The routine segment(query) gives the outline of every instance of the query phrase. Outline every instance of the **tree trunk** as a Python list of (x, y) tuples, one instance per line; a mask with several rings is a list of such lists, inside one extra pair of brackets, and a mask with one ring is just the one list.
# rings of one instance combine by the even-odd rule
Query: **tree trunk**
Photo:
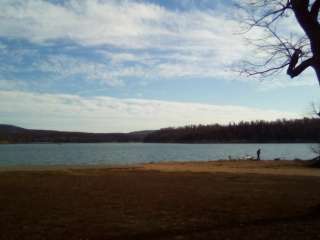
[(312, 67), (314, 68), (317, 78), (319, 85), (320, 83), (320, 26), (318, 23), (318, 29), (313, 34), (313, 39), (310, 40), (312, 55), (313, 53), (313, 62)]
[(318, 63), (313, 64), (313, 67), (316, 73), (317, 78), (319, 85), (320, 83), (320, 62), (316, 62)]
[[(318, 19), (314, 17), (319, 15), (317, 14), (314, 16), (311, 14), (308, 8), (309, 4), (309, 1), (301, 0), (292, 0), (292, 9), (298, 22), (308, 37), (310, 41), (311, 48), (312, 54), (312, 65), (310, 65), (314, 68), (317, 78), (319, 85), (320, 83), (320, 26), (318, 22)], [(305, 70), (304, 68), (303, 71)]]

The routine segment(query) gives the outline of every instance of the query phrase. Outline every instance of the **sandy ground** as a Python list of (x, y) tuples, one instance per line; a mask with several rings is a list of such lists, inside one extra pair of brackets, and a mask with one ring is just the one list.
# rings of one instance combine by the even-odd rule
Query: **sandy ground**
[(196, 162), (181, 162), (183, 163), (175, 162), (160, 163), (152, 164), (152, 163), (143, 165), (143, 169), (150, 170), (155, 170), (169, 172), (190, 172), (223, 173), (246, 174), (250, 173), (261, 174), (273, 175), (304, 176), (315, 176), (320, 177), (320, 170), (315, 168), (311, 168), (306, 161), (258, 161), (230, 160), (224, 160), (220, 161)]
[(220, 161), (208, 162), (147, 164), (138, 166), (108, 168), (75, 166), (71, 167), (2, 168), (0, 172), (0, 239), (175, 239), (320, 239), (320, 169), (311, 168), (302, 162), (296, 161)]

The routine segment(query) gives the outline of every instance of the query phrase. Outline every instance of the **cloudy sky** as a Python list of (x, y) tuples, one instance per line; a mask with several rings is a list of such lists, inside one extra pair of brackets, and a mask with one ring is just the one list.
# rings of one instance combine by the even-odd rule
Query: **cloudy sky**
[(297, 118), (305, 116), (310, 112), (310, 102), (318, 102), (320, 89), (311, 70), (294, 80), (289, 79), (285, 74), (262, 80), (241, 76), (233, 70), (234, 66), (249, 56), (254, 57), (243, 36), (239, 34), (239, 22), (235, 16), (239, 10), (229, 0), (44, 0), (0, 0), (0, 123), (13, 124), (28, 128), (70, 130), (97, 132), (122, 132), (192, 124), (230, 123), (242, 120), (290, 118)]

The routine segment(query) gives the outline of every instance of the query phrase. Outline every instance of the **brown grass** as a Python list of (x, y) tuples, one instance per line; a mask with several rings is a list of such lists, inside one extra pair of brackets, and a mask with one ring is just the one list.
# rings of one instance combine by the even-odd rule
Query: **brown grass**
[(320, 180), (317, 169), (311, 169), (301, 162), (234, 162), (178, 163), (149, 164), (133, 168), (81, 168), (19, 169), (0, 171), (0, 239), (147, 239), (320, 239)]
[(310, 161), (303, 161), (299, 160), (293, 161), (256, 161), (234, 160), (226, 161), (228, 160), (222, 160), (220, 161), (196, 162), (168, 162), (152, 164), (152, 163), (143, 165), (143, 169), (150, 170), (155, 170), (169, 172), (191, 172), (222, 173), (249, 174), (247, 173), (270, 175), (277, 175), (300, 176), (313, 176), (320, 177), (320, 169), (313, 167)]

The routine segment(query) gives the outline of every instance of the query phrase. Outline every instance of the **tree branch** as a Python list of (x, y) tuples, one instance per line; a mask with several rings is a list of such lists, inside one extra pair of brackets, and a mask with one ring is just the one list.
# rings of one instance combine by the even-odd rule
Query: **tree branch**
[[(279, 8), (277, 9), (269, 8), (271, 9), (266, 10), (264, 14), (258, 18), (257, 19), (252, 16), (253, 17), (250, 22), (249, 24), (251, 28), (257, 26), (261, 26), (259, 27), (265, 26), (269, 26), (280, 18), (284, 16), (286, 11), (286, 10), (291, 9), (291, 1), (287, 0), (286, 3), (282, 3), (281, 1), (277, 2), (277, 4)], [(261, 1), (263, 3), (258, 2), (256, 4), (254, 3), (250, 4), (252, 5), (258, 5), (255, 7), (260, 8), (267, 8), (270, 3), (271, 2), (265, 1)]]
[[(299, 75), (310, 66), (315, 66), (317, 59), (314, 55), (312, 47), (312, 43), (319, 42), (320, 36), (320, 25), (318, 22), (320, 7), (320, 0), (240, 0), (246, 2), (243, 6), (247, 13), (246, 23), (249, 29), (255, 28), (261, 31), (261, 37), (252, 40), (251, 44), (256, 47), (257, 54), (259, 53), (255, 59), (255, 64), (249, 61), (244, 61), (240, 73), (244, 73), (249, 76), (253, 76), (258, 75), (262, 77), (267, 77), (282, 72), (283, 69), (286, 69), (289, 76), (293, 78)], [(280, 20), (286, 16), (295, 17), (300, 26), (304, 30), (304, 34), (292, 34), (288, 35), (284, 30), (282, 35), (281, 30), (277, 31), (278, 28), (282, 29), (285, 23)], [(290, 10), (294, 15), (286, 14)]]
[(246, 76), (257, 76), (255, 75), (265, 76), (263, 77), (271, 76), (275, 74), (288, 65), (288, 63), (284, 63), (281, 65), (276, 67), (272, 67), (264, 70), (259, 71), (257, 70), (249, 70), (247, 69), (242, 72), (248, 75)]
[(296, 49), (292, 57), (291, 58), (287, 72), (288, 75), (292, 78), (296, 77), (297, 76), (302, 73), (302, 72), (313, 64), (314, 60), (313, 58), (310, 58), (300, 63), (300, 65), (296, 66), (298, 62), (299, 58), (302, 53), (300, 49)]
[(313, 115), (318, 115), (316, 116), (320, 117), (320, 112), (319, 108), (315, 106), (315, 103), (312, 103), (311, 105), (313, 110), (312, 114), (313, 112)]
[(320, 7), (320, 0), (316, 0), (313, 4), (311, 8), (311, 16), (314, 21), (317, 21), (319, 13)]

